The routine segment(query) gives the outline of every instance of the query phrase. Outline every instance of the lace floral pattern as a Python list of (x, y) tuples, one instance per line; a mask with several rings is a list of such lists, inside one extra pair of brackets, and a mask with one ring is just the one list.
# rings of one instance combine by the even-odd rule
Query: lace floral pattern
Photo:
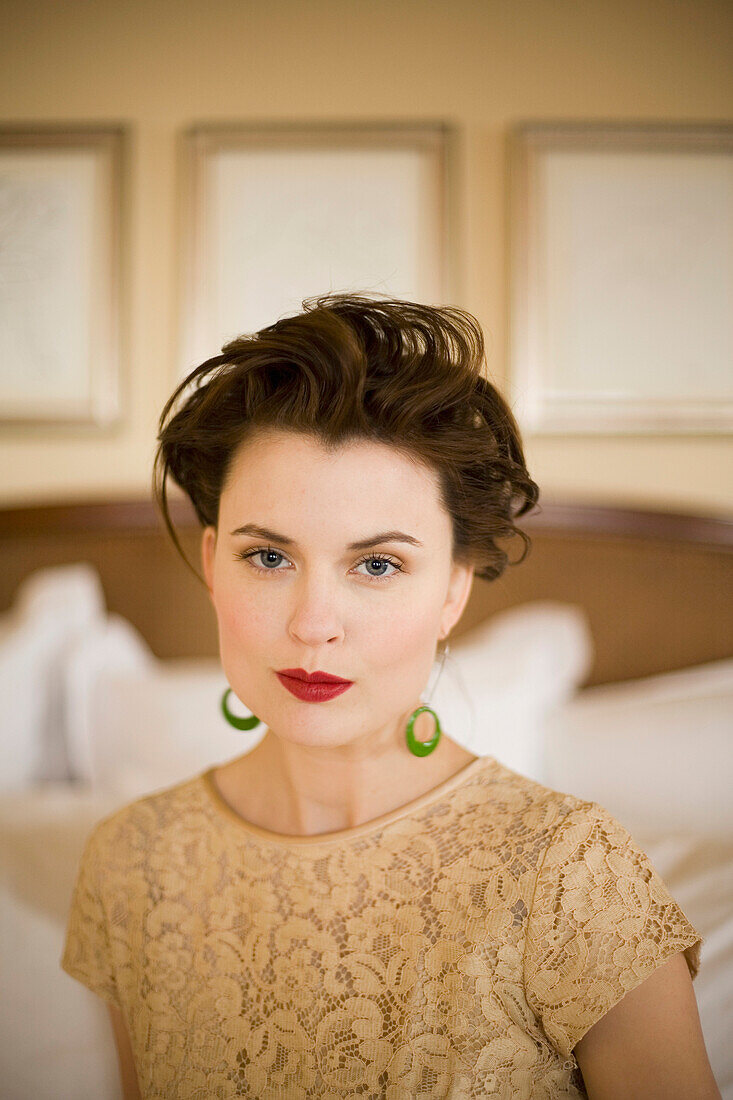
[(591, 1025), (673, 953), (684, 950), (693, 978), (699, 967), (701, 938), (626, 830), (602, 806), (551, 790), (484, 756), (457, 778), (405, 809), (353, 830), (307, 838), (280, 837), (242, 821), (217, 795), (209, 772), (132, 802), (98, 822), (87, 839), (74, 886), (61, 967), (123, 1012), (132, 1042), (143, 1097), (200, 1100), (235, 1097), (310, 1100), (498, 1097), (504, 1100), (586, 1097), (572, 1047)]

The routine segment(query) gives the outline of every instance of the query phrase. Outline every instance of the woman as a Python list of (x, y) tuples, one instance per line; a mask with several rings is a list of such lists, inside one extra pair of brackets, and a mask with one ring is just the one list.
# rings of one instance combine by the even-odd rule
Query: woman
[[(304, 312), (232, 341), (179, 385), (161, 415), (153, 485), (169, 530), (180, 549), (166, 506), (166, 474), (187, 492), (202, 525), (203, 574), (218, 621), (221, 659), (230, 686), (220, 703), (233, 725), (268, 728), (256, 748), (184, 782), (136, 800), (99, 822), (87, 841), (76, 883), (62, 966), (109, 1002), (127, 1097), (476, 1097), (719, 1098), (708, 1062), (692, 987), (702, 940), (626, 830), (598, 804), (544, 787), (454, 741), (422, 697), (437, 650), (461, 617), (476, 573), (491, 582), (509, 562), (498, 540), (520, 534), (513, 521), (536, 504), (540, 492), (526, 470), (519, 432), (507, 403), (481, 373), (483, 337), (475, 318), (461, 310), (345, 294), (306, 300)], [(251, 719), (237, 717), (234, 695), (252, 711)]]

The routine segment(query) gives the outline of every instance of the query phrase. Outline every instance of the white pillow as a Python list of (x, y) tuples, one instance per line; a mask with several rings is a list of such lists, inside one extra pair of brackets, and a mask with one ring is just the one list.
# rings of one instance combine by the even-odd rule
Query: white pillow
[(585, 612), (580, 606), (548, 600), (536, 600), (498, 612), (452, 643), (435, 690), (433, 705), (447, 734), (478, 755), (493, 755), (508, 767), (540, 782), (544, 773), (543, 718), (575, 694), (590, 670), (594, 655), (591, 633)]
[(0, 620), (0, 698), (3, 702), (0, 717), (0, 790), (21, 790), (39, 782), (68, 779), (70, 775), (65, 733), (62, 678), (63, 662), (69, 646), (104, 615), (104, 595), (100, 579), (95, 569), (86, 562), (38, 570), (24, 578), (17, 590), (13, 606)]
[(159, 663), (142, 636), (130, 622), (120, 615), (113, 613), (104, 618), (69, 647), (63, 672), (65, 707), (64, 721), (67, 732), (68, 755), (73, 779), (96, 787), (94, 780), (99, 768), (97, 759), (110, 739), (106, 728), (120, 712), (123, 719), (134, 702), (133, 698), (120, 698), (116, 692), (105, 695), (108, 676), (130, 677), (138, 683), (155, 677)]
[(556, 789), (600, 802), (635, 835), (650, 837), (659, 833), (733, 834), (733, 800), (730, 796), (733, 779), (733, 658), (637, 680), (583, 689), (573, 700), (546, 717), (546, 766), (544, 782)]
[[(226, 721), (220, 708), (221, 696), (228, 686), (219, 658), (158, 660), (137, 630), (120, 615), (111, 615), (82, 639), (68, 656), (66, 671), (70, 752), (75, 776), (97, 794), (124, 802), (186, 779), (212, 765), (232, 758), (253, 747), (265, 733), (264, 723), (251, 731), (237, 731)], [(248, 714), (238, 700), (230, 696), (229, 707), (235, 714)]]
[[(190, 777), (213, 764), (238, 756), (254, 747), (266, 732), (264, 724), (251, 731), (237, 731), (229, 725), (220, 710), (221, 696), (228, 686), (219, 658), (158, 661), (135, 629), (121, 617), (113, 615), (86, 636), (70, 655), (67, 666), (70, 740), (75, 774), (101, 793), (128, 800)], [(431, 702), (446, 733), (479, 755), (490, 754), (528, 775), (540, 771), (539, 716), (577, 688), (592, 660), (586, 620), (580, 609), (545, 600), (504, 611), (453, 644)], [(229, 696), (234, 713), (247, 713), (237, 699)], [(436, 665), (423, 698), (427, 696), (439, 670)]]

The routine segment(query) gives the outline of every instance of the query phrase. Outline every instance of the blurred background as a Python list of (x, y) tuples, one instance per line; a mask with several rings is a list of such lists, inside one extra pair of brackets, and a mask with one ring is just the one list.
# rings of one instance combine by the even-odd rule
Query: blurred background
[[(4, 0), (1, 8), (0, 116), (3, 122), (24, 125), (89, 122), (127, 127), (127, 147), (123, 171), (120, 314), (122, 415), (106, 432), (3, 425), (0, 446), (3, 504), (147, 494), (157, 417), (180, 374), (182, 317), (179, 284), (183, 242), (177, 208), (182, 180), (177, 154), (182, 131), (196, 124), (441, 121), (456, 126), (454, 248), (460, 263), (451, 300), (475, 313), (487, 336), (489, 368), (500, 384), (506, 380), (509, 331), (507, 136), (511, 127), (524, 120), (683, 122), (730, 122), (733, 102), (733, 14), (728, 2), (519, 2), (349, 2), (188, 2), (60, 3)], [(545, 492), (581, 501), (652, 505), (728, 514), (733, 503), (731, 431), (723, 435), (526, 437), (528, 465)], [(373, 289), (390, 291), (391, 271), (381, 271), (372, 278)], [(300, 297), (330, 289), (307, 284)], [(719, 231), (730, 238), (730, 220)]]
[[(252, 748), (255, 741), (226, 725), (218, 706), (224, 686), (213, 614), (204, 589), (176, 555), (152, 503), (150, 484), (159, 412), (179, 380), (239, 332), (254, 331), (320, 294), (346, 289), (460, 306), (475, 314), (486, 336), (487, 372), (518, 415), (529, 471), (541, 488), (540, 508), (522, 524), (533, 540), (529, 557), (492, 584), (477, 580), (434, 700), (445, 730), (476, 753), (491, 754), (534, 780), (602, 803), (632, 832), (704, 938), (696, 990), (709, 1055), (723, 1096), (733, 1100), (733, 1063), (725, 1032), (733, 1007), (733, 583), (733, 8), (727, 0), (589, 0), (579, 3), (538, 0), (268, 0), (42, 2), (1, 0), (0, 21), (0, 938), (6, 995), (0, 1008), (0, 1074), (7, 1097), (119, 1097), (116, 1057), (104, 1004), (59, 969), (66, 914), (82, 842), (102, 814)], [(199, 568), (199, 530), (187, 502), (171, 488), (173, 515), (189, 559)]]

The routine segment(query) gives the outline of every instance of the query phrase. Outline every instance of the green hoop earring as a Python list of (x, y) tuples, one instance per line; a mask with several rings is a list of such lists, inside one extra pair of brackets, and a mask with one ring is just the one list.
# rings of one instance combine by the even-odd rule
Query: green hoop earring
[(234, 727), (240, 730), (251, 730), (260, 724), (260, 719), (253, 715), (247, 718), (240, 718), (230, 712), (227, 707), (227, 697), (233, 689), (227, 688), (224, 693), (221, 700), (221, 705), (222, 711), (227, 721)]
[[(426, 705), (422, 705), (413, 711), (406, 728), (406, 739), (409, 750), (416, 756), (423, 757), (433, 752), (437, 746), (441, 736), (442, 731), (439, 719), (437, 713)], [(417, 716), (424, 711), (429, 711), (433, 716), (435, 720), (435, 732), (432, 738), (428, 742), (424, 742), (417, 740), (414, 734), (414, 723)]]

